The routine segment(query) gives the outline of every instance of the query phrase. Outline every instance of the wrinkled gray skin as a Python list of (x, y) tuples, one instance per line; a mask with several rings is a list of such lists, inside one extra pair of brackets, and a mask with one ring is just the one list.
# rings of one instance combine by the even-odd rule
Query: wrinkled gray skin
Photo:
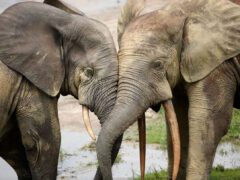
[[(154, 105), (158, 105), (165, 100), (173, 98), (179, 126), (181, 143), (181, 159), (178, 179), (199, 180), (208, 180), (218, 142), (227, 132), (230, 122), (233, 106), (239, 107), (240, 59), (240, 7), (228, 1), (220, 0), (210, 0), (188, 1), (182, 4), (175, 4), (163, 10), (156, 11), (137, 17), (136, 2), (129, 0), (122, 12), (119, 22), (119, 82), (117, 100), (112, 112), (107, 119), (108, 123), (103, 126), (99, 135), (97, 143), (97, 154), (100, 166), (104, 179), (108, 180), (112, 179), (110, 154), (112, 145), (118, 137), (144, 113), (146, 109)], [(172, 153), (171, 140), (168, 144), (169, 156), (169, 176), (171, 176), (172, 166)]]
[[(27, 3), (20, 3), (13, 6), (4, 11), (0, 16), (0, 81), (1, 85), (0, 92), (0, 112), (1, 116), (0, 129), (0, 156), (4, 158), (15, 170), (19, 179), (51, 180), (56, 179), (57, 173), (58, 156), (60, 145), (60, 130), (58, 118), (57, 102), (60, 94), (65, 95), (70, 94), (80, 101), (79, 103), (86, 106), (97, 115), (102, 125), (115, 102), (116, 97), (118, 68), (117, 67), (117, 56), (113, 40), (107, 27), (95, 20), (84, 16), (67, 14), (63, 11), (45, 4), (32, 2)], [(113, 148), (112, 159), (113, 163), (117, 153), (121, 142), (121, 136), (118, 143)], [(101, 179), (100, 171), (98, 171), (95, 179)]]

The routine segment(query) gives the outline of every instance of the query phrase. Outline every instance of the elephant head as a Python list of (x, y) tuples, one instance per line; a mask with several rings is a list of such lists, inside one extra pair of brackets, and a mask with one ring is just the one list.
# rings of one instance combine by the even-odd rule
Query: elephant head
[[(115, 105), (107, 120), (108, 123), (104, 125), (99, 135), (97, 143), (97, 151), (99, 163), (104, 178), (108, 180), (112, 178), (109, 154), (112, 145), (117, 137), (125, 131), (129, 126), (142, 117), (147, 108), (151, 107), (157, 104), (162, 103), (165, 107), (166, 114), (173, 113), (173, 107), (169, 112), (168, 103), (172, 98), (172, 89), (179, 83), (184, 81), (188, 83), (193, 83), (200, 80), (205, 77), (225, 60), (240, 54), (240, 33), (239, 29), (240, 21), (240, 7), (232, 2), (223, 0), (210, 0), (188, 1), (176, 3), (165, 7), (165, 9), (155, 11), (139, 16), (142, 6), (139, 1), (129, 0), (126, 4), (119, 19), (118, 35), (119, 43), (119, 82), (117, 98)], [(175, 150), (179, 150), (177, 123), (170, 124), (171, 135), (173, 139), (173, 146)], [(176, 179), (178, 168), (180, 151), (174, 151), (175, 155), (172, 175), (172, 179)]]
[[(3, 12), (0, 16), (0, 58), (2, 62), (15, 71), (22, 75), (34, 85), (51, 97), (59, 96), (59, 94), (66, 95), (70, 94), (77, 98), (83, 107), (83, 111), (84, 119), (89, 120), (88, 115), (88, 108), (98, 116), (102, 124), (115, 102), (116, 97), (118, 68), (117, 55), (112, 37), (107, 27), (98, 21), (93, 19), (89, 18), (79, 11), (70, 9), (63, 4), (57, 1), (50, 1), (46, 0), (45, 2), (56, 6), (75, 14), (71, 14), (51, 6), (45, 4), (34, 2), (19, 3), (14, 5)], [(91, 130), (90, 135), (95, 138)]]

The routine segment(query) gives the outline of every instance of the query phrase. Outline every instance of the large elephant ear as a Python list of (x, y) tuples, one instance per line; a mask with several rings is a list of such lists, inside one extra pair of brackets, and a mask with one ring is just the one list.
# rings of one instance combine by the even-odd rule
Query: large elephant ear
[(202, 6), (197, 8), (198, 9), (187, 18), (185, 24), (183, 36), (183, 49), (181, 61), (181, 72), (184, 78), (188, 82), (194, 82), (199, 80), (203, 78), (209, 74), (209, 73), (226, 60), (240, 54), (240, 6), (233, 3), (229, 1), (221, 0), (210, 0)]
[(37, 87), (46, 93), (51, 96), (56, 96), (59, 92), (65, 76), (65, 72), (61, 50), (61, 37), (62, 35), (58, 29), (63, 28), (68, 24), (70, 15), (53, 7), (39, 3), (30, 2), (26, 3), (20, 3), (9, 8), (4, 12), (0, 16), (0, 60), (9, 67), (21, 74)]

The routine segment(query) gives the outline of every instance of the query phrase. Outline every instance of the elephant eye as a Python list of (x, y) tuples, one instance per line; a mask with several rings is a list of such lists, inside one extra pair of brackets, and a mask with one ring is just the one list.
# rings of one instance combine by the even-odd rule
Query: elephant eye
[(164, 67), (162, 62), (158, 60), (159, 61), (154, 61), (153, 63), (153, 67), (154, 69), (159, 71), (163, 69)]
[(85, 68), (84, 69), (82, 74), (81, 72), (81, 81), (83, 81), (84, 82), (89, 80), (92, 79), (92, 78), (94, 74), (94, 72), (92, 68), (87, 67)]

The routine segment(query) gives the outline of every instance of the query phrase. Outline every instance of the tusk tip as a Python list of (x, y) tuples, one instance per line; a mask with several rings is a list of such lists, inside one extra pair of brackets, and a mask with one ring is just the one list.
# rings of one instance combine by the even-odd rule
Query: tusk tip
[(96, 136), (94, 135), (95, 136), (91, 136), (91, 139), (94, 141), (96, 141)]
[(90, 121), (89, 113), (89, 109), (85, 106), (82, 106), (82, 113), (84, 114), (82, 114), (85, 127), (89, 135), (93, 141), (96, 141), (96, 137), (93, 131)]

